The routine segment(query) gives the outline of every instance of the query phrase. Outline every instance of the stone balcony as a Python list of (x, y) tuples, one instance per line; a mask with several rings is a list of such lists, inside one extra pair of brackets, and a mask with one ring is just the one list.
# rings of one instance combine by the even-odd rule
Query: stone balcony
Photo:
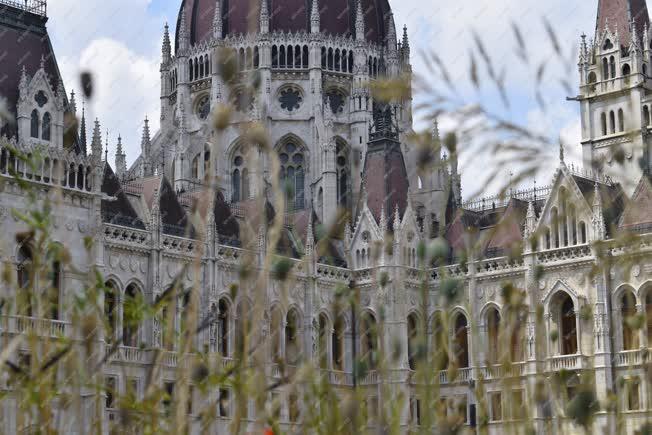
[(622, 351), (616, 353), (614, 360), (614, 365), (618, 367), (628, 367), (637, 366), (641, 365), (650, 361), (650, 349), (642, 348), (641, 349)]
[(589, 360), (587, 356), (582, 355), (578, 354), (572, 355), (562, 355), (550, 357), (547, 360), (547, 370), (550, 372), (557, 372), (561, 370), (581, 370), (589, 368)]
[(70, 333), (70, 328), (71, 324), (69, 322), (24, 316), (16, 316), (11, 315), (0, 317), (0, 331), (11, 334), (20, 334), (35, 333), (42, 337), (59, 338), (68, 337)]

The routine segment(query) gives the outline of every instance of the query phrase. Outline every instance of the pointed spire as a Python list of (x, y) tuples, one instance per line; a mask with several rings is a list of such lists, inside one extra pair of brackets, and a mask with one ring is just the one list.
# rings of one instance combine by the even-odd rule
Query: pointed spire
[(127, 168), (126, 167), (126, 155), (123, 150), (122, 146), (122, 142), (121, 135), (119, 135), (117, 144), (116, 148), (115, 161), (116, 174), (119, 179), (123, 179), (126, 173)]
[(94, 159), (98, 164), (101, 160), (102, 156), (102, 145), (100, 125), (99, 119), (96, 118), (94, 125), (93, 135), (92, 138), (91, 149)]
[(396, 53), (397, 47), (397, 37), (394, 17), (392, 12), (390, 11), (388, 19), (387, 28), (387, 47), (391, 57), (392, 53)]
[(265, 34), (269, 33), (269, 23), (270, 19), (269, 14), (267, 0), (261, 0), (260, 17), (260, 33)]
[(82, 104), (82, 114), (80, 126), (80, 143), (81, 147), (85, 154), (87, 150), (87, 134), (86, 129), (85, 106), (85, 99), (83, 99)]
[(564, 154), (565, 154), (563, 142), (562, 141), (560, 137), (559, 146), (559, 158), (560, 164), (565, 164), (564, 157), (565, 157)]
[(604, 240), (606, 235), (606, 230), (603, 212), (602, 201), (600, 192), (597, 180), (594, 185), (593, 217), (593, 224), (595, 232), (596, 238), (599, 240)]
[(45, 66), (45, 56), (43, 55), (42, 54), (40, 60), (40, 64), (39, 68), (43, 70), (44, 70)]
[(408, 30), (407, 25), (404, 25), (403, 32), (402, 46), (404, 58), (403, 60), (405, 64), (410, 62), (411, 53), (410, 55), (410, 45), (408, 35)]
[(151, 142), (150, 136), (149, 121), (147, 116), (146, 115), (144, 122), (143, 132), (141, 142), (141, 148), (145, 149), (145, 147), (149, 145)]
[(108, 163), (108, 157), (109, 139), (109, 131), (107, 128), (106, 135), (106, 141), (105, 148), (104, 153), (105, 151), (105, 157), (104, 161)]
[(582, 66), (586, 64), (588, 60), (588, 50), (586, 40), (586, 34), (582, 33), (581, 38), (578, 65)]
[(161, 226), (161, 221), (160, 198), (160, 186), (158, 186), (155, 191), (154, 196), (152, 203), (152, 207), (150, 217), (150, 227), (151, 231), (156, 233), (160, 230)]
[(525, 227), (525, 239), (530, 238), (534, 233), (536, 229), (536, 215), (533, 201), (529, 201), (528, 204)]
[(351, 224), (348, 220), (345, 226), (344, 233), (344, 237), (345, 247), (344, 245), (345, 250), (349, 250), (351, 246), (352, 239)]
[(311, 21), (311, 33), (319, 33), (320, 31), (320, 13), (318, 0), (312, 0)]
[(363, 12), (361, 4), (362, 0), (357, 0), (355, 29), (356, 31), (356, 41), (365, 41), (365, 25)]
[(76, 115), (77, 111), (76, 101), (74, 89), (73, 91), (72, 89), (69, 104), (70, 112)]
[(181, 14), (179, 34), (179, 45), (178, 49), (183, 55), (190, 47), (190, 39), (188, 29), (187, 27), (186, 12), (185, 4), (182, 9)]
[(164, 28), (164, 34), (162, 46), (162, 63), (165, 64), (169, 63), (171, 59), (171, 44), (169, 32), (169, 26), (166, 21)]
[(380, 218), (379, 227), (380, 225), (381, 235), (384, 237), (387, 231), (387, 221), (385, 213), (385, 208), (384, 203), (381, 208)]
[(314, 251), (315, 244), (313, 226), (313, 213), (311, 210), (310, 216), (308, 220), (308, 224), (306, 237), (305, 252), (305, 256), (309, 256), (313, 255)]
[(223, 21), (221, 3), (222, 0), (216, 0), (215, 3), (212, 32), (213, 32), (213, 39), (216, 40), (221, 39), (223, 34)]
[(392, 228), (394, 235), (395, 241), (398, 240), (398, 232), (400, 227), (401, 221), (400, 213), (399, 209), (398, 204), (396, 204), (394, 214), (394, 218), (392, 224)]

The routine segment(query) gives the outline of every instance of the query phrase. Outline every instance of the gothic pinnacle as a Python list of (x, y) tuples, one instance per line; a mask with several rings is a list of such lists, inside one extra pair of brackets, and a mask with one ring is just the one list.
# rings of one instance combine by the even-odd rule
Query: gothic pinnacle
[(171, 44), (169, 32), (169, 26), (166, 21), (164, 28), (164, 35), (162, 47), (162, 61), (164, 64), (168, 63), (171, 59)]
[(186, 16), (186, 9), (184, 4), (181, 12), (181, 16), (179, 34), (179, 45), (178, 49), (184, 53), (189, 49), (189, 43), (190, 45)]
[(357, 0), (355, 28), (356, 32), (356, 41), (364, 41), (365, 37), (365, 28), (364, 17), (361, 2), (363, 0)]
[(213, 21), (213, 39), (216, 40), (221, 39), (223, 34), (223, 23), (222, 19), (221, 0), (216, 0)]
[(320, 31), (320, 16), (319, 5), (318, 0), (312, 0), (311, 21), (311, 33), (319, 33)]
[(265, 34), (269, 33), (269, 13), (268, 9), (267, 0), (261, 0), (260, 17), (260, 33)]

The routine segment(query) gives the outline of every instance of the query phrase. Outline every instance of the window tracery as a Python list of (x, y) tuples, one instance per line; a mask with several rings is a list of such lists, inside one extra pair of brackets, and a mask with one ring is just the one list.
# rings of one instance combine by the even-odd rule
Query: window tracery
[(305, 186), (305, 156), (302, 148), (292, 141), (289, 141), (282, 146), (278, 152), (281, 165), (280, 182), (285, 186), (288, 209), (298, 210), (304, 208)]

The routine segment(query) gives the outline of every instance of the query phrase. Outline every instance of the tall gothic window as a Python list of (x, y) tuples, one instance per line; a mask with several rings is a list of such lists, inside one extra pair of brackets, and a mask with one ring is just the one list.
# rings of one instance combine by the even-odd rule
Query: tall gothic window
[(497, 309), (492, 308), (488, 311), (486, 320), (487, 324), (486, 326), (488, 342), (487, 340), (488, 352), (487, 356), (490, 364), (494, 365), (499, 362), (499, 339), (500, 315)]
[(30, 134), (32, 138), (39, 138), (39, 117), (38, 110), (34, 109), (31, 114), (31, 134)]
[(47, 111), (43, 117), (42, 130), (42, 136), (41, 134), (42, 139), (46, 141), (50, 141), (51, 139), (51, 116)]
[(117, 290), (115, 286), (112, 282), (108, 282), (105, 286), (104, 302), (105, 330), (105, 341), (112, 342), (114, 337), (117, 320), (117, 312), (116, 308), (117, 296)]
[(123, 327), (122, 331), (123, 335), (123, 344), (128, 347), (137, 347), (139, 343), (139, 318), (138, 308), (140, 295), (140, 291), (133, 283), (126, 288), (123, 307)]
[(303, 209), (304, 205), (305, 189), (305, 158), (302, 149), (293, 142), (289, 141), (279, 149), (279, 157), (281, 165), (281, 169), (280, 180), (286, 191), (287, 206), (289, 210), (294, 210)]
[(32, 292), (30, 291), (32, 276), (32, 264), (33, 257), (31, 248), (24, 245), (18, 251), (17, 282), (19, 287), (18, 312), (20, 315), (31, 316), (32, 312), (31, 296)]
[(621, 313), (622, 335), (622, 350), (636, 350), (639, 346), (638, 334), (638, 329), (630, 327), (631, 319), (635, 317), (637, 313), (636, 304), (636, 299), (634, 295), (631, 291), (627, 290), (623, 295), (621, 299)]
[(378, 339), (377, 332), (376, 321), (373, 315), (369, 313), (363, 313), (361, 321), (360, 335), (361, 345), (361, 359), (366, 362), (368, 368), (375, 371), (377, 364)]
[(238, 151), (233, 158), (232, 187), (232, 202), (237, 202), (244, 201), (250, 198), (250, 187), (249, 172), (243, 155)]
[(337, 153), (336, 163), (337, 173), (337, 196), (338, 204), (342, 207), (347, 207), (349, 200), (349, 190), (350, 176), (348, 148), (339, 142), (336, 149)]
[(217, 335), (217, 349), (222, 357), (227, 357), (229, 354), (228, 340), (229, 330), (229, 308), (225, 300), (220, 300), (219, 304), (218, 313), (217, 324), (218, 328)]
[(469, 367), (469, 359), (468, 336), (467, 330), (468, 322), (465, 315), (460, 313), (455, 319), (454, 326), (455, 326), (454, 335), (454, 354), (459, 368), (464, 368)]

